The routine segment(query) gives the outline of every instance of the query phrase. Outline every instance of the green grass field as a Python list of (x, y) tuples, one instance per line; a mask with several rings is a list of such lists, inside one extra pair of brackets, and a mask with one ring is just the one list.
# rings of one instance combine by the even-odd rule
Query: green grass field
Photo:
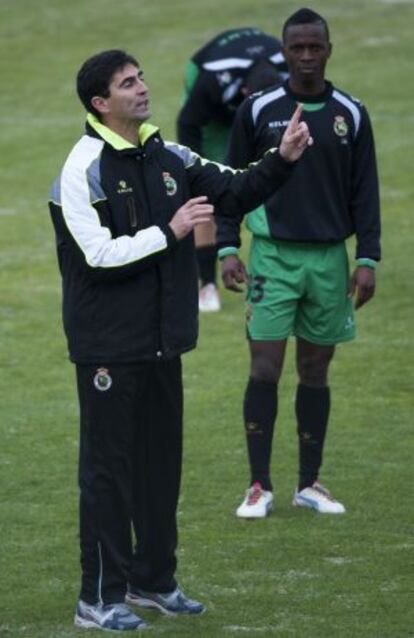
[[(240, 409), (248, 362), (244, 337), (242, 297), (223, 292), (224, 310), (216, 316), (202, 316), (199, 348), (185, 357), (186, 418), (184, 474), (180, 507), (179, 580), (187, 592), (208, 604), (208, 612), (199, 619), (171, 619), (143, 613), (153, 627), (151, 636), (188, 637), (274, 636), (298, 638), (400, 638), (414, 635), (413, 592), (413, 346), (414, 271), (413, 264), (413, 89), (412, 77), (414, 6), (413, 0), (316, 0), (310, 5), (328, 18), (334, 49), (327, 76), (367, 104), (375, 130), (382, 189), (384, 259), (379, 270), (377, 298), (358, 313), (359, 339), (339, 349), (331, 371), (333, 407), (322, 478), (349, 509), (344, 517), (324, 517), (290, 507), (296, 476), (296, 442), (293, 402), (296, 383), (291, 344), (280, 390), (281, 403), (273, 455), (273, 479), (276, 487), (277, 509), (267, 520), (251, 523), (236, 520), (234, 512), (247, 486), (248, 473)], [(46, 206), (48, 189), (68, 151), (82, 131), (84, 116), (74, 91), (74, 77), (82, 61), (95, 51), (120, 45), (136, 55), (144, 67), (153, 98), (153, 118), (168, 139), (174, 135), (174, 119), (179, 106), (184, 64), (192, 52), (221, 29), (252, 24), (279, 35), (284, 19), (302, 5), (282, 0), (207, 0), (202, 3), (185, 0), (70, 0), (2, 0), (0, 4), (1, 132), (0, 189), (0, 404), (0, 636), (7, 638), (70, 638), (81, 634), (71, 625), (79, 583), (77, 524), (77, 408), (73, 369), (67, 359), (60, 318), (60, 289), (52, 229)]]

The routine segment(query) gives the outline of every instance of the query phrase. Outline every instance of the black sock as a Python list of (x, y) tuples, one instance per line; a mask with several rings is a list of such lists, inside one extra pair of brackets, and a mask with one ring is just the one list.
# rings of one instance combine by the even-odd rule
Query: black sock
[(216, 272), (217, 250), (216, 245), (208, 245), (197, 248), (196, 252), (197, 258), (199, 278), (201, 282), (201, 286), (204, 286), (210, 283), (216, 284)]
[(273, 490), (270, 478), (270, 463), (274, 425), (277, 414), (277, 384), (273, 382), (267, 382), (250, 378), (245, 392), (244, 403), (244, 418), (248, 453), (251, 471), (251, 483), (259, 481), (265, 490)]
[(328, 422), (330, 407), (330, 391), (328, 387), (315, 388), (299, 384), (297, 388), (296, 401), (297, 430), (299, 439), (299, 491), (310, 486), (317, 480), (322, 461), (323, 448)]

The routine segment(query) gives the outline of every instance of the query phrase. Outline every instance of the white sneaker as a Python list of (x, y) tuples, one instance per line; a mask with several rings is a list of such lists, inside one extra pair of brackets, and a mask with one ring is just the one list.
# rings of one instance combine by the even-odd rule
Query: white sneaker
[(221, 307), (219, 294), (217, 287), (213, 283), (209, 283), (202, 287), (199, 291), (199, 310), (202, 312), (215, 312), (219, 311)]
[(273, 495), (271, 491), (263, 490), (261, 485), (259, 482), (255, 482), (246, 492), (246, 496), (243, 502), (236, 510), (236, 515), (240, 518), (252, 519), (255, 518), (265, 518), (272, 509)]
[(296, 489), (292, 504), (295, 506), (312, 508), (320, 513), (337, 514), (341, 514), (346, 512), (344, 505), (333, 498), (329, 491), (318, 482), (316, 480), (311, 487), (307, 487), (299, 492)]
[(88, 604), (79, 599), (77, 606), (74, 621), (75, 626), (85, 629), (102, 629), (106, 631), (135, 631), (147, 628), (146, 623), (130, 611), (124, 603), (103, 604), (99, 603), (92, 605)]

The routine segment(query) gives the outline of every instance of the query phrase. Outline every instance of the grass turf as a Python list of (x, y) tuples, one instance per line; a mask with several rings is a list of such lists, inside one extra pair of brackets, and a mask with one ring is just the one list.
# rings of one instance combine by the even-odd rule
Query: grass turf
[[(331, 373), (333, 408), (322, 477), (349, 509), (346, 517), (324, 517), (291, 508), (290, 501), (296, 478), (296, 442), (292, 403), (296, 384), (291, 344), (280, 390), (280, 409), (273, 455), (273, 477), (276, 488), (276, 510), (268, 520), (251, 523), (236, 520), (233, 513), (247, 485), (248, 474), (241, 418), (241, 403), (248, 362), (244, 338), (242, 299), (223, 292), (223, 313), (202, 317), (199, 349), (185, 357), (186, 417), (184, 477), (180, 505), (179, 580), (189, 594), (206, 602), (209, 612), (200, 619), (169, 619), (146, 612), (142, 614), (153, 626), (153, 636), (259, 636), (396, 638), (413, 635), (413, 501), (409, 491), (412, 483), (413, 345), (411, 326), (413, 312), (412, 211), (412, 86), (410, 73), (414, 4), (408, 0), (316, 1), (311, 5), (329, 20), (334, 49), (327, 76), (367, 104), (374, 123), (382, 187), (384, 260), (378, 272), (378, 296), (358, 314), (359, 340), (339, 348)], [(262, 0), (256, 5), (248, 0), (193, 2), (188, 0), (108, 1), (19, 0), (0, 4), (0, 41), (2, 145), (0, 207), (0, 394), (1, 398), (0, 447), (0, 633), (1, 637), (60, 638), (80, 635), (71, 624), (79, 578), (77, 538), (77, 411), (73, 370), (67, 359), (60, 321), (60, 283), (57, 273), (52, 230), (45, 203), (50, 183), (82, 129), (84, 116), (74, 92), (74, 76), (83, 59), (100, 49), (122, 46), (139, 56), (153, 96), (153, 122), (160, 124), (166, 138), (174, 136), (174, 118), (179, 106), (184, 64), (193, 51), (218, 31), (238, 25), (257, 25), (276, 34), (295, 7), (288, 1)]]

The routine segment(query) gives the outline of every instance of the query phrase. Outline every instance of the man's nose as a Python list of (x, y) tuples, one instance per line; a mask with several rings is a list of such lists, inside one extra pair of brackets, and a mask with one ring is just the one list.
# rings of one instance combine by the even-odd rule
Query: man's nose
[(137, 85), (137, 91), (139, 94), (143, 94), (148, 92), (148, 89), (144, 81), (142, 80), (138, 80)]
[(310, 48), (311, 47), (304, 47), (302, 51), (302, 59), (308, 59), (312, 58), (312, 52)]

